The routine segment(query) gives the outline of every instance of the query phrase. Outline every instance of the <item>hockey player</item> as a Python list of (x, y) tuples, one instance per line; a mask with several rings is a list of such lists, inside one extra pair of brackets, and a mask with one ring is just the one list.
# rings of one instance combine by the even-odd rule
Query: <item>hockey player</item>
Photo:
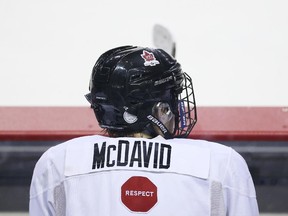
[(255, 216), (259, 215), (254, 186), (246, 163), (242, 157), (231, 148), (215, 143), (202, 140), (185, 139), (191, 131), (197, 120), (196, 108), (192, 80), (181, 68), (180, 64), (172, 57), (161, 49), (156, 49), (131, 46), (124, 46), (115, 48), (106, 52), (100, 56), (93, 69), (90, 81), (90, 92), (86, 97), (94, 111), (99, 124), (107, 132), (104, 136), (96, 135), (76, 138), (53, 147), (44, 153), (36, 165), (33, 175), (30, 191), (30, 216), (83, 216), (125, 216), (132, 215), (169, 216), (208, 216)]

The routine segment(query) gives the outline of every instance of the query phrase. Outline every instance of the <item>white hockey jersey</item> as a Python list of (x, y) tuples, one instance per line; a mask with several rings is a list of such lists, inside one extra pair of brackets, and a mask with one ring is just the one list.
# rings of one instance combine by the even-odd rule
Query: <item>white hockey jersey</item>
[(29, 208), (30, 216), (125, 216), (136, 215), (159, 216), (222, 216), (226, 215), (233, 216), (255, 216), (259, 215), (254, 186), (246, 163), (242, 157), (231, 148), (215, 143), (201, 140), (183, 139), (176, 139), (166, 140), (159, 136), (153, 139), (137, 138), (110, 138), (96, 135), (77, 138), (58, 145), (45, 152), (37, 163), (33, 175), (30, 191), (30, 203)]

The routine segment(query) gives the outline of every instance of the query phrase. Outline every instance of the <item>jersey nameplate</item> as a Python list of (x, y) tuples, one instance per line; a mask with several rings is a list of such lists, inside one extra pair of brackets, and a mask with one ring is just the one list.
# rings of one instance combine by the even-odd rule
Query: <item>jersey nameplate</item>
[(65, 167), (65, 175), (70, 176), (102, 171), (117, 170), (133, 170), (155, 172), (164, 172), (184, 174), (206, 179), (209, 173), (210, 153), (209, 149), (188, 145), (182, 145), (178, 144), (172, 145), (164, 140), (161, 142), (150, 141), (138, 139), (105, 139), (95, 143), (78, 145), (72, 144), (67, 147)]

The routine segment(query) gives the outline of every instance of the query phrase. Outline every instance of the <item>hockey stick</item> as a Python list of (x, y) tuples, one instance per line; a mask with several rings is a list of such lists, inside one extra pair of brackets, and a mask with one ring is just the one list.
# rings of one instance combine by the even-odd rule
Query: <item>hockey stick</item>
[(157, 24), (155, 24), (153, 28), (153, 43), (156, 48), (160, 48), (162, 49), (174, 57), (176, 56), (176, 44), (173, 38), (171, 33), (168, 29), (161, 25)]

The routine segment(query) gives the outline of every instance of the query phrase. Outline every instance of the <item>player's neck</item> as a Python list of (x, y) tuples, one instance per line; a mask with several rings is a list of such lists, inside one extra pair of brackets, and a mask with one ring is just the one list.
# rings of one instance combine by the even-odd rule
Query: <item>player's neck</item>
[(133, 136), (131, 137), (142, 138), (153, 138), (151, 136), (145, 133), (135, 133), (131, 135)]

